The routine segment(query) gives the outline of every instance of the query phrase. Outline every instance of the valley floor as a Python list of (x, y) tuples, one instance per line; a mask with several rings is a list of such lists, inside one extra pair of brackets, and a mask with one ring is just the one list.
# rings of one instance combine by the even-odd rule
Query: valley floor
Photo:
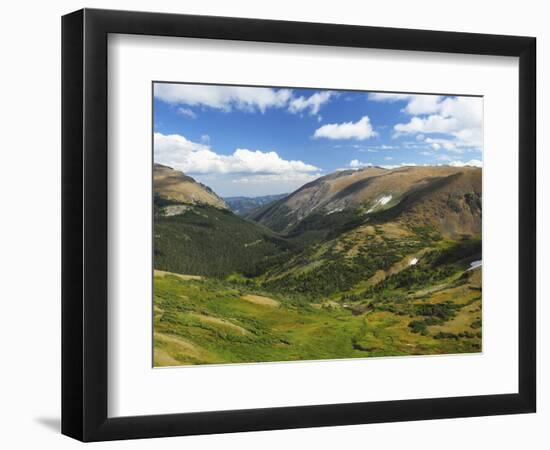
[(154, 278), (154, 366), (162, 366), (330, 359), (481, 352), (481, 267), (460, 274), (454, 275), (436, 285), (411, 291), (391, 301), (366, 302), (352, 298), (346, 300), (329, 298), (313, 303), (299, 297), (263, 291), (256, 286), (232, 281), (157, 272)]

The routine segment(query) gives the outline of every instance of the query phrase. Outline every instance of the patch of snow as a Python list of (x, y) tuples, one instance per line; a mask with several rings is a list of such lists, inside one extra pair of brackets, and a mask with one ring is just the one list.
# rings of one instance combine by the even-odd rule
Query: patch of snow
[(370, 213), (374, 211), (377, 207), (386, 205), (388, 203), (393, 199), (392, 195), (391, 194), (389, 195), (383, 196), (378, 199), (375, 203), (367, 212), (368, 213)]
[(418, 258), (413, 258), (409, 263), (410, 266), (416, 265), (418, 262)]

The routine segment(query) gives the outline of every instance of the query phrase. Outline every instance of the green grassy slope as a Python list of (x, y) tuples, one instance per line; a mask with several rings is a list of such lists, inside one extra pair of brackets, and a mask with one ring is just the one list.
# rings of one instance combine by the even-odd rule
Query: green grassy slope
[[(403, 311), (394, 312), (382, 305), (373, 307), (367, 312), (359, 314), (347, 305), (320, 301), (316, 303), (302, 302), (296, 296), (291, 299), (279, 294), (274, 294), (224, 281), (210, 279), (196, 280), (183, 280), (173, 276), (155, 277), (154, 316), (154, 358), (156, 366), (195, 364), (306, 360), (364, 357), (475, 352), (481, 349), (481, 334), (479, 326), (481, 304), (475, 280), (465, 280), (462, 285), (444, 288), (432, 294), (417, 298), (412, 296), (399, 300)], [(246, 300), (250, 297), (263, 299), (266, 295), (279, 305), (256, 303)], [(414, 328), (416, 322), (429, 323), (421, 329)]]

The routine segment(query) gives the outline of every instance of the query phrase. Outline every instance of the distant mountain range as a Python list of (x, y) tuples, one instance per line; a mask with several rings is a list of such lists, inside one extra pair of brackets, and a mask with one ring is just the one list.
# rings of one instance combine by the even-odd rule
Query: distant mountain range
[(224, 201), (228, 204), (230, 209), (236, 214), (245, 217), (251, 213), (258, 208), (287, 196), (286, 192), (285, 194), (269, 195), (254, 197), (237, 196), (235, 197), (224, 197)]

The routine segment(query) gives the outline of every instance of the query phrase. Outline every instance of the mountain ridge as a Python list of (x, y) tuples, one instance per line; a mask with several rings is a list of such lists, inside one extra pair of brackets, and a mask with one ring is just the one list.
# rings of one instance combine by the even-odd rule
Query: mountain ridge
[[(407, 166), (394, 169), (387, 169), (372, 167), (355, 171), (343, 171), (330, 174), (308, 183), (282, 199), (252, 213), (249, 218), (262, 224), (280, 233), (287, 234), (300, 227), (301, 223), (315, 215), (328, 215), (348, 211), (356, 211), (366, 219), (370, 215), (374, 217), (377, 213), (394, 208), (406, 200), (398, 209), (405, 213), (405, 206), (413, 207), (412, 196), (414, 192), (434, 193), (441, 180), (459, 174), (464, 174), (465, 178), (460, 183), (455, 180), (454, 184), (462, 197), (469, 195), (476, 201), (481, 199), (481, 169), (472, 167), (430, 166)], [(438, 221), (445, 224), (442, 231), (446, 234), (457, 235), (465, 231), (471, 235), (479, 231), (474, 228), (480, 224), (481, 207), (478, 211), (469, 211), (471, 215), (480, 217), (469, 217), (469, 224), (462, 230), (456, 219), (453, 226), (445, 221), (445, 213), (452, 212), (452, 207), (461, 209), (455, 213), (469, 213), (461, 198), (453, 199), (453, 193), (445, 190), (436, 203), (432, 200), (433, 212), (425, 208), (423, 213), (429, 216), (421, 220), (426, 224), (438, 227)], [(421, 217), (421, 212), (417, 207), (415, 217)], [(449, 203), (449, 208), (445, 208), (445, 202)]]
[(182, 172), (161, 164), (155, 163), (153, 169), (153, 179), (155, 196), (170, 203), (197, 204), (204, 204), (213, 206), (222, 209), (230, 209), (225, 201), (210, 188)]
[(243, 217), (253, 214), (255, 210), (271, 203), (287, 196), (288, 192), (283, 194), (266, 195), (253, 197), (245, 196), (240, 196), (224, 197), (223, 199), (228, 205), (233, 212)]

